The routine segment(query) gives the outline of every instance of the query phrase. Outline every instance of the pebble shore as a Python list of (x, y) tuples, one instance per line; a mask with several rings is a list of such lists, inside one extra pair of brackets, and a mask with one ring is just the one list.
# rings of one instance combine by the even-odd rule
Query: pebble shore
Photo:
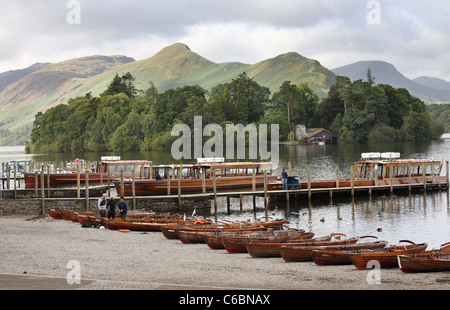
[[(281, 258), (253, 258), (247, 254), (230, 254), (224, 250), (211, 250), (206, 244), (183, 244), (178, 240), (168, 240), (159, 232), (130, 232), (126, 233), (98, 228), (82, 228), (80, 224), (69, 221), (53, 219), (49, 217), (34, 218), (14, 217), (1, 217), (0, 222), (0, 243), (2, 264), (0, 266), (0, 289), (34, 289), (33, 279), (52, 279), (58, 282), (57, 289), (102, 290), (120, 289), (147, 290), (211, 290), (400, 290), (448, 290), (450, 286), (450, 272), (406, 274), (397, 269), (380, 270), (380, 284), (371, 284), (370, 271), (357, 270), (353, 265), (339, 266), (317, 266), (313, 262), (287, 263)], [(69, 284), (66, 278), (74, 275), (70, 261), (78, 262), (81, 283)]]

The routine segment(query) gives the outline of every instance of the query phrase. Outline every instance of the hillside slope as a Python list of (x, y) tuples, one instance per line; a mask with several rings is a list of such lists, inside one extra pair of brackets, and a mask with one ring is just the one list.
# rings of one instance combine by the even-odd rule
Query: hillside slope
[(273, 92), (277, 91), (283, 82), (288, 80), (295, 84), (308, 82), (311, 88), (321, 97), (325, 97), (335, 78), (334, 74), (315, 60), (309, 59), (293, 52), (262, 61), (252, 65), (238, 62), (226, 63), (216, 63), (206, 59), (190, 50), (188, 46), (182, 43), (176, 43), (164, 48), (152, 57), (137, 61), (131, 58), (123, 56), (92, 56), (69, 60), (55, 64), (48, 64), (34, 71), (24, 75), (17, 80), (8, 84), (0, 94), (0, 128), (14, 129), (34, 121), (35, 114), (61, 103), (65, 103), (70, 99), (91, 92), (93, 96), (97, 96), (105, 90), (116, 74), (122, 75), (129, 72), (136, 78), (135, 85), (137, 89), (145, 90), (149, 85), (150, 80), (160, 91), (183, 86), (197, 84), (209, 91), (215, 85), (229, 82), (244, 71), (259, 84), (267, 87)]
[(441, 89), (437, 89), (426, 86), (408, 78), (399, 72), (395, 67), (395, 66), (389, 63), (381, 61), (360, 61), (344, 66), (332, 70), (336, 75), (349, 77), (353, 81), (360, 79), (365, 80), (367, 79), (367, 70), (370, 68), (372, 76), (375, 77), (375, 83), (380, 84), (388, 84), (394, 87), (407, 89), (411, 94), (420, 98), (425, 101), (445, 101), (450, 102), (450, 91)]

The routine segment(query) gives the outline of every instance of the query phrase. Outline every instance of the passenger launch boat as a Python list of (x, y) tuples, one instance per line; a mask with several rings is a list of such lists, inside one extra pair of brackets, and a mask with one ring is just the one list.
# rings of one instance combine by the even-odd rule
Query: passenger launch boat
[[(310, 189), (319, 188), (328, 188), (351, 187), (353, 182), (353, 187), (363, 187), (388, 185), (406, 184), (440, 183), (442, 184), (446, 183), (446, 176), (440, 176), (442, 168), (442, 162), (428, 159), (400, 159), (400, 153), (386, 152), (388, 153), (362, 153), (362, 159), (354, 164), (352, 178), (348, 179), (310, 180)], [(308, 189), (308, 182), (292, 177), (288, 181), (288, 188), (293, 189)], [(279, 181), (268, 184), (268, 191), (282, 190), (282, 182)]]
[[(152, 162), (145, 160), (120, 160), (120, 157), (112, 156), (101, 157), (101, 161), (95, 165), (94, 171), (91, 171), (91, 167), (86, 167), (90, 170), (88, 174), (84, 171), (80, 171), (79, 176), (80, 180), (80, 184), (85, 184), (88, 175), (89, 184), (99, 184), (102, 182), (107, 183), (108, 179), (112, 180), (121, 177), (121, 171), (123, 171), (123, 178), (131, 178), (133, 170), (135, 177), (139, 177), (142, 171), (151, 166)], [(78, 179), (77, 169), (73, 167), (78, 163), (71, 163), (70, 171), (62, 171), (50, 173), (44, 172), (44, 187), (72, 187), (77, 185)], [(41, 178), (40, 174), (37, 178), (35, 172), (24, 173), (24, 175), (26, 188), (36, 188), (36, 178), (38, 187), (41, 187)]]
[[(197, 164), (181, 165), (183, 164), (169, 165), (162, 165), (154, 166), (146, 172), (145, 177), (134, 181), (135, 191), (136, 196), (177, 195), (179, 186), (182, 194), (212, 193), (215, 186), (216, 192), (233, 191), (240, 191), (263, 190), (265, 177), (268, 183), (273, 182), (277, 180), (277, 176), (272, 175), (272, 164), (267, 162), (236, 162), (232, 163), (224, 162), (224, 159), (213, 158), (209, 159), (198, 159)], [(133, 180), (127, 179), (122, 182), (115, 179), (114, 184), (118, 194), (124, 196), (132, 196)], [(263, 171), (267, 172), (266, 177)]]

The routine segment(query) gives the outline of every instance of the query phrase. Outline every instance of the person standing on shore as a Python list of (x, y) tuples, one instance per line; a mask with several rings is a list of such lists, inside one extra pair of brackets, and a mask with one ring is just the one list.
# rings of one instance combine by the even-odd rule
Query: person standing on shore
[(283, 168), (282, 175), (283, 186), (283, 190), (287, 190), (288, 188), (287, 189), (288, 185), (287, 187), (288, 178), (288, 174), (285, 169), (286, 168)]
[(106, 217), (106, 211), (107, 203), (106, 198), (107, 196), (105, 192), (99, 199), (98, 202), (98, 208), (100, 212), (100, 217)]
[(114, 199), (114, 197), (110, 197), (109, 201), (108, 199), (107, 207), (108, 213), (107, 218), (110, 219), (110, 218), (115, 219), (116, 205)]
[(120, 197), (120, 201), (118, 205), (118, 209), (120, 210), (121, 216), (122, 219), (126, 219), (127, 212), (128, 210), (128, 206), (126, 202), (124, 201), (124, 197)]

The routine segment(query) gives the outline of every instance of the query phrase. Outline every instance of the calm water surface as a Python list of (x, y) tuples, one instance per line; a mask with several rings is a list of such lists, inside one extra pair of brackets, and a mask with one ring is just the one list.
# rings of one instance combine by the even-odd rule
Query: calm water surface
[[(311, 202), (304, 198), (291, 204), (288, 211), (285, 203), (271, 203), (268, 215), (273, 218), (284, 218), (290, 221), (290, 226), (304, 229), (313, 232), (318, 236), (335, 232), (346, 233), (349, 237), (354, 236), (374, 235), (380, 240), (386, 240), (393, 244), (398, 244), (400, 240), (405, 239), (418, 243), (427, 242), (430, 248), (435, 248), (450, 240), (450, 204), (449, 193), (446, 189), (426, 192), (395, 192), (394, 195), (378, 193), (371, 197), (364, 195), (355, 196), (355, 199), (338, 197), (313, 198)], [(312, 179), (335, 178), (335, 165), (339, 165), (341, 177), (349, 177), (351, 165), (360, 159), (360, 154), (364, 152), (400, 152), (403, 158), (427, 158), (442, 161), (450, 161), (450, 139), (442, 139), (437, 141), (418, 143), (367, 144), (347, 145), (336, 145), (280, 146), (280, 161), (276, 165), (275, 172), (279, 175), (282, 167), (288, 167), (288, 162), (291, 163), (292, 173), (306, 179), (306, 167), (310, 166)], [(71, 161), (78, 158), (95, 161), (106, 155), (120, 155), (122, 159), (150, 159), (156, 164), (164, 164), (177, 162), (171, 157), (170, 152), (85, 153), (49, 154), (24, 154), (24, 147), (1, 147), (0, 152), (0, 162), (15, 160), (54, 161)], [(219, 199), (218, 220), (254, 220), (265, 216), (263, 200), (258, 198), (256, 212), (254, 212), (251, 198), (244, 198), (243, 208), (241, 212), (238, 199), (231, 199), (231, 212), (227, 215), (226, 199)], [(441, 175), (445, 174), (445, 165)], [(209, 216), (214, 219), (214, 213)]]

